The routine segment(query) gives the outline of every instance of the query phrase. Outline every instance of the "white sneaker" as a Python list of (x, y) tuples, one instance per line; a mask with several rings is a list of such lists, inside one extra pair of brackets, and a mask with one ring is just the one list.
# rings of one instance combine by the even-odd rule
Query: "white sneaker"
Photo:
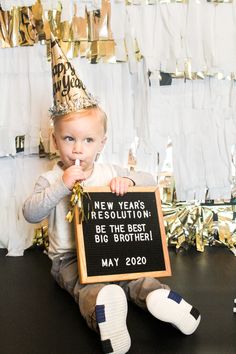
[(201, 316), (198, 310), (191, 305), (186, 302), (180, 295), (170, 290), (164, 289), (157, 289), (148, 294), (146, 301), (147, 307), (150, 313), (157, 318), (162, 321), (168, 322), (179, 329), (183, 334), (189, 335), (193, 333), (197, 328), (200, 322)]
[(105, 286), (99, 291), (96, 302), (96, 319), (99, 327), (102, 345), (104, 353), (123, 354), (127, 353), (131, 345), (131, 341), (129, 333), (126, 325), (127, 309), (127, 301), (126, 296), (123, 290), (120, 286), (113, 284)]

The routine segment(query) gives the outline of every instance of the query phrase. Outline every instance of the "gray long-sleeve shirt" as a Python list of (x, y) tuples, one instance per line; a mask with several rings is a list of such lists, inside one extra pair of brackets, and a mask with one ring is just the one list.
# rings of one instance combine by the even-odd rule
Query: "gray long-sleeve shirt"
[[(41, 175), (35, 185), (34, 191), (26, 200), (23, 207), (23, 213), (26, 220), (31, 223), (38, 223), (48, 217), (49, 247), (49, 257), (52, 258), (61, 253), (70, 252), (75, 250), (75, 242), (73, 229), (73, 225), (67, 221), (65, 218), (69, 208), (69, 203), (71, 192), (65, 185), (62, 179), (63, 171), (57, 163), (52, 170)], [(135, 185), (144, 186), (151, 186), (156, 185), (155, 179), (150, 174), (142, 172), (134, 172), (127, 169), (110, 164), (103, 164), (95, 163), (93, 172), (90, 177), (83, 182), (83, 186), (107, 186), (113, 177), (121, 176), (122, 177), (127, 177), (133, 180)]]

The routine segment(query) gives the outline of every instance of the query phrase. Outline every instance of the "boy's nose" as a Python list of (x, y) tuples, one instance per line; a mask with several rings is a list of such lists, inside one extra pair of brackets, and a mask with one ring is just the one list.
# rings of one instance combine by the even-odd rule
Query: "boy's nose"
[(81, 153), (82, 151), (82, 143), (78, 140), (76, 140), (73, 147), (73, 152), (77, 153)]

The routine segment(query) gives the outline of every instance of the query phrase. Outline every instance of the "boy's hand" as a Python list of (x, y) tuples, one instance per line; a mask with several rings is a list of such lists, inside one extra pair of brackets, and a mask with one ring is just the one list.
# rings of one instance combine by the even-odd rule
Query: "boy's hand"
[(128, 192), (129, 187), (130, 187), (134, 186), (134, 182), (130, 179), (125, 177), (114, 177), (110, 182), (110, 188), (112, 193), (116, 193), (117, 196), (122, 196)]
[(63, 174), (62, 179), (64, 183), (68, 189), (72, 190), (74, 185), (77, 181), (83, 181), (85, 178), (85, 174), (81, 168), (80, 166), (74, 165), (66, 169)]

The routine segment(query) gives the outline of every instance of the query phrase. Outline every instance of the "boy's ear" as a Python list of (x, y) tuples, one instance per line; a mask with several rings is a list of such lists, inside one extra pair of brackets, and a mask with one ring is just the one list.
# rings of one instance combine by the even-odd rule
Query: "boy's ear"
[(105, 143), (106, 145), (107, 138), (108, 137), (104, 136), (101, 142), (101, 147), (99, 153), (103, 150)]
[(55, 134), (56, 133), (52, 132), (52, 138), (55, 149), (58, 150), (57, 142), (56, 139)]

